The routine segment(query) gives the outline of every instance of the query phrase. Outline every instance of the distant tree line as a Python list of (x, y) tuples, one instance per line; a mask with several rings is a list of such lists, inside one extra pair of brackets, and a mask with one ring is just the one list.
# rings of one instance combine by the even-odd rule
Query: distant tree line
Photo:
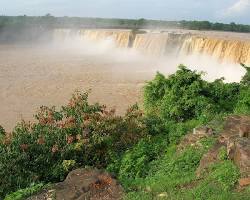
[(198, 30), (213, 30), (224, 31), (241, 32), (249, 33), (250, 31), (250, 25), (237, 24), (233, 22), (229, 24), (217, 23), (212, 23), (208, 21), (180, 21), (180, 27), (185, 29)]
[(27, 15), (19, 16), (0, 16), (0, 31), (4, 28), (25, 28), (30, 27), (43, 29), (60, 28), (122, 28), (128, 28), (132, 29), (137, 28), (181, 28), (195, 30), (217, 30), (222, 31), (245, 32), (250, 32), (250, 25), (237, 24), (233, 22), (229, 24), (218, 23), (214, 23), (207, 21), (166, 21), (158, 20), (136, 19), (116, 19), (100, 18), (66, 17), (55, 17), (49, 14), (44, 15), (46, 16), (25, 16)]
[(208, 21), (168, 21), (158, 20), (136, 19), (118, 19), (96, 18), (70, 17), (55, 17), (47, 13), (45, 16), (0, 16), (0, 40), (12, 40), (16, 37), (25, 36), (27, 40), (32, 40), (32, 38), (35, 38), (43, 32), (47, 32), (56, 28), (102, 28), (125, 29), (143, 29), (147, 28), (156, 29), (175, 28), (179, 28), (193, 30), (211, 30), (226, 31), (241, 32), (250, 33), (250, 25), (237, 24), (233, 22), (229, 24), (217, 23), (212, 23)]

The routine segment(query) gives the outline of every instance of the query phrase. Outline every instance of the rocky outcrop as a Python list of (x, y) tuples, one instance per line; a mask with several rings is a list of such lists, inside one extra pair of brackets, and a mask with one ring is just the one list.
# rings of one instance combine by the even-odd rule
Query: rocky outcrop
[(178, 146), (178, 150), (179, 152), (185, 149), (189, 146), (199, 146), (201, 145), (200, 141), (201, 139), (210, 137), (214, 135), (214, 131), (211, 128), (207, 127), (201, 127), (193, 129), (193, 132), (186, 135), (184, 137)]
[(250, 141), (249, 139), (241, 138), (237, 138), (232, 142), (231, 141), (230, 146), (228, 146), (229, 158), (233, 160), (235, 164), (239, 167), (240, 171), (242, 177), (249, 177), (250, 179)]
[(113, 176), (108, 173), (95, 169), (76, 169), (68, 174), (68, 175), (64, 182), (56, 184), (49, 190), (43, 192), (38, 195), (29, 198), (28, 200), (50, 200), (54, 199), (59, 200), (118, 200), (122, 198), (123, 192), (122, 188), (114, 178)]
[(239, 167), (240, 171), (242, 177), (250, 177), (250, 138), (248, 137), (250, 129), (246, 128), (250, 126), (250, 117), (248, 116), (231, 116), (226, 120), (226, 124), (225, 125), (224, 130), (219, 139), (221, 143), (222, 141), (227, 147), (227, 153), (229, 158), (234, 161), (235, 164)]
[(250, 184), (250, 177), (246, 178), (241, 178), (239, 181), (239, 186), (242, 187), (249, 186)]
[(213, 163), (219, 162), (219, 152), (221, 147), (225, 147), (227, 151), (228, 158), (232, 160), (238, 167), (240, 171), (241, 177), (239, 184), (241, 187), (250, 185), (250, 141), (249, 134), (250, 128), (248, 128), (250, 124), (250, 116), (229, 116), (226, 120), (222, 133), (220, 134), (217, 142), (203, 157), (200, 162), (200, 165), (197, 170), (197, 175), (199, 176), (203, 170)]

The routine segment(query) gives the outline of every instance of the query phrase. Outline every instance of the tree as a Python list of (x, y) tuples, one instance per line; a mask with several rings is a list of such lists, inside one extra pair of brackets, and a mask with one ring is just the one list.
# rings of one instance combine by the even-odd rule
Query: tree
[(136, 26), (137, 28), (142, 27), (146, 24), (146, 20), (143, 18), (139, 19), (138, 19), (136, 23)]

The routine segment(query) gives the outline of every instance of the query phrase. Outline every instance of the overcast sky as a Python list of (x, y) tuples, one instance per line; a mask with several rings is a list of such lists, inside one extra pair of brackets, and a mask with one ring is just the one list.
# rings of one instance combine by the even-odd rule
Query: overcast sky
[(250, 0), (0, 0), (0, 15), (44, 15), (49, 13), (55, 16), (71, 16), (94, 17), (123, 18), (145, 18), (152, 19), (175, 20), (205, 20), (227, 22), (232, 22), (250, 24)]

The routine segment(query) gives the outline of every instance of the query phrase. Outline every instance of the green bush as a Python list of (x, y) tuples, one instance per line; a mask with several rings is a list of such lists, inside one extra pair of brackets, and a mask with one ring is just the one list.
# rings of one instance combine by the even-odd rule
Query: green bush
[(122, 158), (120, 167), (119, 172), (119, 178), (123, 180), (129, 179), (132, 180), (136, 178), (144, 177), (147, 173), (148, 169), (148, 164), (154, 155), (151, 155), (155, 153), (153, 151), (152, 153), (152, 148), (149, 142), (148, 141), (144, 141), (142, 140), (134, 147), (132, 149), (127, 151)]
[(195, 172), (201, 158), (203, 151), (200, 149), (189, 148), (179, 154), (176, 151), (176, 146), (170, 146), (166, 148), (165, 153), (160, 157), (154, 161), (152, 161), (150, 169), (148, 171), (148, 175), (144, 178), (137, 180), (134, 184), (130, 184), (130, 189), (134, 189), (126, 194), (126, 199), (141, 199), (141, 194), (142, 195), (150, 199), (157, 199), (157, 196), (162, 193), (167, 193), (169, 198), (169, 195), (173, 196), (173, 199), (178, 192), (181, 185), (184, 185), (196, 179)]
[(235, 107), (235, 113), (242, 114), (250, 114), (250, 87), (247, 87), (243, 88), (239, 96), (238, 102), (237, 103)]
[(75, 93), (67, 106), (63, 106), (58, 112), (55, 107), (49, 108), (43, 106), (36, 115), (37, 123), (30, 123), (22, 122), (18, 124), (12, 134), (4, 137), (0, 145), (0, 197), (3, 197), (10, 192), (27, 187), (33, 183), (62, 181), (70, 170), (77, 167), (88, 165), (102, 168), (107, 166), (112, 161), (112, 155), (120, 155), (139, 141), (139, 140), (147, 135), (147, 131), (142, 114), (137, 105), (130, 108), (124, 117), (116, 116), (114, 110), (108, 110), (103, 106), (96, 104), (92, 105), (88, 103), (88, 94)]
[(232, 113), (237, 102), (240, 91), (240, 84), (234, 83), (224, 83), (222, 78), (214, 81), (215, 82), (209, 82), (205, 81), (201, 78), (202, 74), (195, 71), (192, 71), (181, 65), (176, 73), (166, 78), (158, 72), (154, 80), (150, 81), (145, 87), (144, 92), (144, 106), (147, 114), (155, 114), (164, 119), (177, 122), (181, 122), (189, 120), (197, 119), (203, 122), (206, 122), (210, 120), (216, 115), (222, 113)]

